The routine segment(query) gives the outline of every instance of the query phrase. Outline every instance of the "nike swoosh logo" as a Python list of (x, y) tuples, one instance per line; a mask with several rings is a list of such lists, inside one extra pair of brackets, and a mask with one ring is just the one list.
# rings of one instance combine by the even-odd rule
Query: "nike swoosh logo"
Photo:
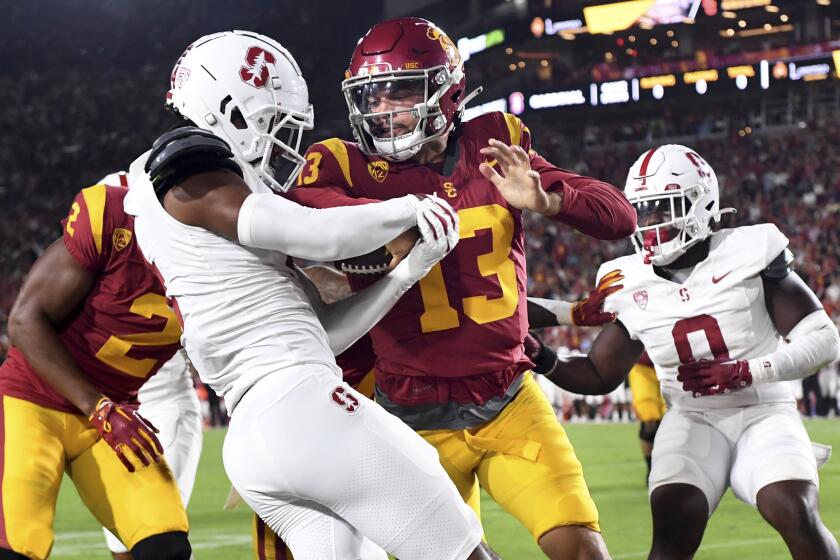
[(713, 284), (717, 284), (718, 283), (731, 273), (733, 271), (730, 271), (719, 277), (712, 276), (712, 280)]

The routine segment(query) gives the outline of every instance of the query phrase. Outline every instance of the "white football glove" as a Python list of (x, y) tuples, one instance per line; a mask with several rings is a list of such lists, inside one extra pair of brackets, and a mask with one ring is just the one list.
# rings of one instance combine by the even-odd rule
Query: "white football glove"
[(417, 225), (421, 236), (408, 255), (395, 269), (392, 273), (410, 278), (412, 282), (416, 282), (423, 278), (435, 264), (444, 258), (457, 245), (459, 238), (459, 218), (454, 209), (445, 201), (435, 196), (430, 196), (421, 200), (417, 216)]

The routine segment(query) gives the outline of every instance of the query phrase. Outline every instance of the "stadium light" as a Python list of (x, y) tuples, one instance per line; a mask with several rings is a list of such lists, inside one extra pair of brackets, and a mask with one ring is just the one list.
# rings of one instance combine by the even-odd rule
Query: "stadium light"
[(652, 90), (652, 94), (655, 99), (660, 100), (663, 98), (664, 94), (664, 88), (661, 84), (657, 84), (653, 86)]
[(525, 95), (521, 92), (517, 91), (510, 94), (508, 98), (508, 107), (510, 112), (515, 115), (518, 115), (523, 113), (525, 109)]

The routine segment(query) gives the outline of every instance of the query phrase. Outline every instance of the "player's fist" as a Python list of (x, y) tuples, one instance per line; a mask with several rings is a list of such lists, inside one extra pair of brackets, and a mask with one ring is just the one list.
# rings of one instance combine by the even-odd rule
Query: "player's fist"
[(752, 385), (753, 380), (747, 360), (737, 360), (724, 362), (708, 360), (701, 360), (681, 365), (678, 369), (677, 380), (682, 382), (684, 390), (692, 392), (695, 397), (722, 394), (740, 390)]
[(127, 456), (125, 451), (131, 451), (141, 462), (145, 466), (150, 465), (149, 458), (158, 463), (163, 452), (161, 444), (155, 434), (159, 432), (152, 424), (137, 412), (137, 405), (129, 404), (118, 404), (105, 397), (101, 397), (89, 419), (90, 423), (94, 426), (105, 441), (114, 451), (129, 472), (135, 472), (135, 467)]
[(524, 342), (524, 350), (526, 355), (535, 365), (533, 372), (540, 374), (549, 374), (554, 368), (557, 361), (557, 355), (555, 351), (549, 347), (535, 334), (527, 332)]
[(606, 297), (622, 289), (623, 285), (619, 283), (624, 277), (619, 270), (615, 270), (603, 276), (595, 289), (591, 291), (586, 298), (573, 304), (571, 314), (573, 323), (577, 326), (597, 326), (612, 322), (616, 319), (615, 313), (603, 311), (603, 307)]

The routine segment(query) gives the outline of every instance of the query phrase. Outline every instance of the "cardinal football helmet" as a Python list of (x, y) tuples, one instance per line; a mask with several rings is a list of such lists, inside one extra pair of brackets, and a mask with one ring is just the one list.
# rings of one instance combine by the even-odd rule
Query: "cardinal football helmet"
[(720, 210), (718, 181), (714, 171), (704, 159), (691, 149), (681, 145), (671, 144), (648, 150), (642, 154), (629, 170), (624, 193), (637, 210), (638, 226), (632, 238), (636, 251), (645, 257), (645, 262), (663, 266), (671, 263), (684, 254), (689, 247), (709, 237), (712, 231), (712, 221), (719, 222), (721, 214), (735, 210), (731, 209)]
[[(379, 155), (393, 161), (403, 161), (417, 154), (423, 144), (450, 131), (467, 101), (475, 95), (465, 95), (465, 76), (462, 59), (456, 45), (442, 30), (427, 20), (413, 17), (402, 17), (382, 22), (374, 26), (359, 41), (352, 55), (342, 88), (349, 110), (350, 125), (361, 150), (368, 155)], [(371, 98), (408, 96), (417, 96), (421, 101), (408, 108), (382, 112), (371, 112)], [(397, 135), (394, 131), (394, 115), (407, 112), (419, 119), (413, 130)], [(390, 120), (389, 127), (378, 124)]]
[(188, 46), (176, 63), (171, 75), (171, 88), (166, 96), (166, 104), (187, 119), (227, 141), (248, 182), (260, 181), (276, 191), (284, 192), (291, 186), (305, 162), (299, 151), (303, 130), (310, 130), (314, 124), (314, 111), (309, 101), (307, 85), (296, 62), (290, 53), (277, 42), (265, 36), (245, 31), (229, 31), (204, 36)]

